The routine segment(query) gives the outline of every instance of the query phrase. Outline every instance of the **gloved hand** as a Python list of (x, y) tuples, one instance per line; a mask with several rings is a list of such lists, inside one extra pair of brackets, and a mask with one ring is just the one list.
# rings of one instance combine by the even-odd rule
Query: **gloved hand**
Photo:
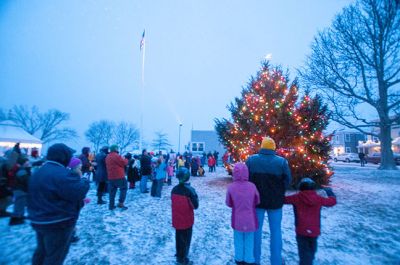
[(324, 190), (328, 196), (334, 196), (335, 198), (335, 194), (334, 194), (332, 189), (329, 187), (323, 187)]

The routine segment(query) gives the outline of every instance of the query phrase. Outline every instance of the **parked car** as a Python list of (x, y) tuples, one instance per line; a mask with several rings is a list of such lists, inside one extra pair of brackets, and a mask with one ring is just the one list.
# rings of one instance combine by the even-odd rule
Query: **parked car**
[[(366, 156), (366, 158), (365, 158), (367, 162), (375, 164), (379, 164), (381, 161), (381, 153), (373, 153), (371, 154)], [(396, 165), (400, 165), (400, 153), (393, 153), (394, 158)]]
[(342, 153), (344, 154), (339, 154), (334, 157), (333, 159), (336, 163), (338, 161), (349, 162), (360, 162), (360, 161), (359, 157), (357, 153)]

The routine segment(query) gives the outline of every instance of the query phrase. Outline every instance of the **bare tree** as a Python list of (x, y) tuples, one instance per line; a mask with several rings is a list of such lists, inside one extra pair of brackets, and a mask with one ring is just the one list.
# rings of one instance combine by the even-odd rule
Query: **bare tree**
[(36, 106), (34, 106), (29, 109), (28, 107), (22, 105), (18, 106), (15, 105), (8, 113), (7, 118), (11, 120), (16, 124), (32, 135), (37, 135), (44, 143), (48, 143), (57, 140), (66, 140), (72, 138), (78, 137), (76, 132), (74, 129), (67, 127), (60, 127), (69, 120), (70, 116), (68, 113), (63, 112), (56, 109), (52, 109), (42, 114)]
[(15, 105), (14, 107), (9, 110), (8, 117), (11, 120), (26, 131), (32, 135), (39, 131), (41, 126), (41, 119), (42, 119), (41, 115), (37, 106), (33, 106), (29, 109), (27, 106), (19, 105), (20, 106)]
[(168, 148), (172, 146), (169, 142), (167, 136), (167, 134), (160, 131), (157, 131), (156, 133), (155, 131), (156, 137), (153, 141), (151, 146), (159, 151), (164, 150), (168, 150)]
[(114, 131), (114, 136), (113, 138), (115, 143), (119, 146), (121, 154), (122, 153), (124, 153), (128, 147), (137, 144), (139, 137), (139, 132), (135, 125), (125, 122), (120, 122), (116, 127)]
[[(391, 126), (400, 123), (400, 8), (398, 1), (392, 0), (359, 0), (354, 4), (346, 8), (335, 18), (331, 27), (321, 32), (316, 36), (312, 45), (312, 53), (307, 59), (306, 66), (300, 73), (306, 85), (322, 92), (331, 104), (333, 120), (350, 128), (354, 128), (366, 134), (380, 137), (382, 159), (380, 169), (396, 169), (393, 158), (393, 153), (391, 147)], [(374, 111), (379, 119), (373, 120), (368, 120), (365, 110), (361, 111), (362, 107)], [(379, 132), (374, 132), (373, 127), (379, 127)]]
[(93, 144), (94, 151), (97, 153), (101, 145), (109, 145), (111, 140), (112, 140), (115, 127), (115, 125), (113, 122), (106, 120), (99, 120), (101, 121), (94, 122), (89, 125), (89, 129), (85, 132), (85, 136), (87, 140)]

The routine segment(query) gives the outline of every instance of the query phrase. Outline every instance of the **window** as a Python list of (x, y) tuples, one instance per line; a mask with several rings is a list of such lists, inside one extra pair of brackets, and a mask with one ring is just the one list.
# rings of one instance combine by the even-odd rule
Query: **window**
[(335, 138), (335, 142), (338, 143), (339, 143), (339, 135), (336, 135)]
[(204, 143), (199, 143), (198, 147), (198, 151), (200, 152), (204, 152)]
[(192, 143), (192, 152), (196, 152), (198, 148), (197, 147), (197, 143)]
[(350, 147), (346, 147), (346, 153), (351, 153), (351, 148)]
[(345, 134), (345, 142), (350, 142), (350, 134)]
[(203, 142), (192, 142), (191, 145), (191, 151), (194, 152), (204, 152), (205, 148), (205, 143)]

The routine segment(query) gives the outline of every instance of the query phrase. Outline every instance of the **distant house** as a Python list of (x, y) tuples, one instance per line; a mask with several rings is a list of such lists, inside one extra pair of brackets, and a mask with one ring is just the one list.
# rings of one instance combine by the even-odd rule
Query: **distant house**
[[(359, 141), (358, 146), (358, 150), (364, 152), (365, 154), (369, 154), (377, 152), (380, 152), (381, 148), (380, 147), (380, 141), (378, 137), (374, 136), (368, 136), (368, 138), (364, 141)], [(393, 152), (398, 153), (400, 153), (400, 125), (393, 125), (391, 129), (392, 147)], [(372, 131), (374, 133), (379, 134), (379, 128), (373, 128)]]
[(366, 137), (367, 136), (362, 133), (357, 131), (347, 130), (341, 129), (343, 130), (338, 130), (334, 132), (331, 142), (332, 146), (333, 152), (336, 155), (346, 153), (358, 153), (358, 147), (360, 140), (361, 142), (366, 141)]
[(193, 153), (194, 154), (201, 154), (204, 152), (209, 153), (207, 152), (212, 152), (216, 151), (219, 152), (219, 157), (221, 158), (223, 154), (224, 154), (226, 150), (223, 145), (219, 142), (217, 133), (213, 130), (192, 130), (191, 133), (191, 138), (190, 142), (188, 146), (189, 147), (189, 151)]

